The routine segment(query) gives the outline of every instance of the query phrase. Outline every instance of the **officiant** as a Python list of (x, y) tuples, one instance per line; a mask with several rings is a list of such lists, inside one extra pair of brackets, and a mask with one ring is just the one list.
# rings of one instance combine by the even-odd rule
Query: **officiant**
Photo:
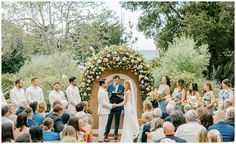
[[(120, 82), (120, 78), (119, 75), (115, 75), (113, 78), (113, 83), (108, 86), (107, 88), (108, 96), (109, 94), (110, 103), (114, 104), (114, 103), (118, 104), (122, 102), (123, 101), (124, 87)], [(114, 114), (115, 116), (115, 122), (114, 139), (117, 140), (118, 138), (118, 132), (120, 121), (121, 113), (124, 108), (122, 106), (120, 107), (116, 107), (110, 110), (110, 114), (109, 114), (107, 123), (104, 135), (104, 141), (108, 142), (109, 140), (108, 136), (110, 131), (113, 118)]]

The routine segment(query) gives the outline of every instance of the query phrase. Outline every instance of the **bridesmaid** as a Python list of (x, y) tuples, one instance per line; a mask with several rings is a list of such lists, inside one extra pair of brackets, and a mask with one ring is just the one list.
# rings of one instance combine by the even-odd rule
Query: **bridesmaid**
[(229, 79), (224, 79), (222, 82), (222, 88), (224, 88), (220, 91), (219, 95), (219, 99), (223, 102), (227, 99), (229, 99), (229, 98), (232, 93), (232, 89), (230, 87), (231, 85)]
[(204, 92), (203, 97), (204, 101), (204, 105), (208, 110), (210, 113), (213, 113), (214, 107), (214, 94), (212, 90), (212, 86), (211, 83), (207, 82), (205, 83), (204, 84)]
[(168, 76), (164, 76), (162, 79), (162, 83), (159, 87), (158, 91), (160, 91), (162, 96), (161, 100), (159, 100), (159, 107), (162, 111), (162, 112), (166, 111), (166, 107), (168, 103), (166, 100), (166, 96), (170, 95), (170, 89), (171, 85), (170, 84), (170, 80)]
[(176, 81), (177, 88), (175, 88), (173, 93), (172, 95), (174, 99), (175, 103), (176, 101), (176, 106), (177, 110), (179, 110), (183, 112), (183, 107), (182, 103), (185, 99), (186, 95), (186, 92), (184, 88), (184, 80), (182, 79), (180, 79)]
[(197, 102), (200, 98), (200, 93), (198, 91), (198, 87), (197, 83), (191, 83), (189, 87), (189, 91), (187, 93), (187, 100), (190, 100), (192, 102), (193, 106), (196, 106)]

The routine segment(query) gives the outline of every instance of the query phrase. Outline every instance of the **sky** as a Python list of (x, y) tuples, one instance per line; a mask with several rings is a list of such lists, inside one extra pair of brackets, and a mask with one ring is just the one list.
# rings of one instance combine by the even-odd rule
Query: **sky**
[(133, 24), (133, 28), (131, 29), (133, 33), (133, 37), (138, 37), (138, 39), (136, 43), (132, 44), (132, 46), (131, 47), (137, 50), (155, 50), (156, 48), (155, 43), (154, 45), (154, 40), (152, 39), (145, 38), (144, 34), (143, 33), (138, 31), (137, 28), (138, 19), (141, 14), (141, 11), (135, 11), (135, 12), (121, 8), (121, 6), (118, 1), (112, 1), (114, 2), (106, 1), (105, 4), (108, 8), (115, 11), (120, 18), (123, 17), (122, 21), (125, 27), (129, 27), (128, 25), (129, 21)]

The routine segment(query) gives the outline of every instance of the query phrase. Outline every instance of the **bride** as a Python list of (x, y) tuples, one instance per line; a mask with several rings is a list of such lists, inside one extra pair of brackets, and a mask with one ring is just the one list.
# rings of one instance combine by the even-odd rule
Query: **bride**
[(122, 131), (121, 142), (133, 142), (133, 139), (134, 137), (138, 132), (139, 127), (137, 115), (137, 108), (135, 100), (134, 92), (134, 88), (130, 80), (125, 80), (124, 83), (125, 90), (124, 93), (124, 98), (123, 102), (120, 103), (115, 106), (124, 106), (124, 120), (123, 127)]

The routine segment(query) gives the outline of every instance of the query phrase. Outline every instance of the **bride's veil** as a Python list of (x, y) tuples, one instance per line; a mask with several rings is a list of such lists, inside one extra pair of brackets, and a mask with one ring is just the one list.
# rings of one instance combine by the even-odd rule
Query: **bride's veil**
[(134, 87), (132, 82), (130, 81), (132, 80), (129, 80), (130, 84), (130, 88), (131, 94), (130, 93), (132, 107), (132, 111), (134, 115), (133, 116), (136, 127), (139, 128), (138, 120), (137, 113), (137, 107), (135, 98)]

